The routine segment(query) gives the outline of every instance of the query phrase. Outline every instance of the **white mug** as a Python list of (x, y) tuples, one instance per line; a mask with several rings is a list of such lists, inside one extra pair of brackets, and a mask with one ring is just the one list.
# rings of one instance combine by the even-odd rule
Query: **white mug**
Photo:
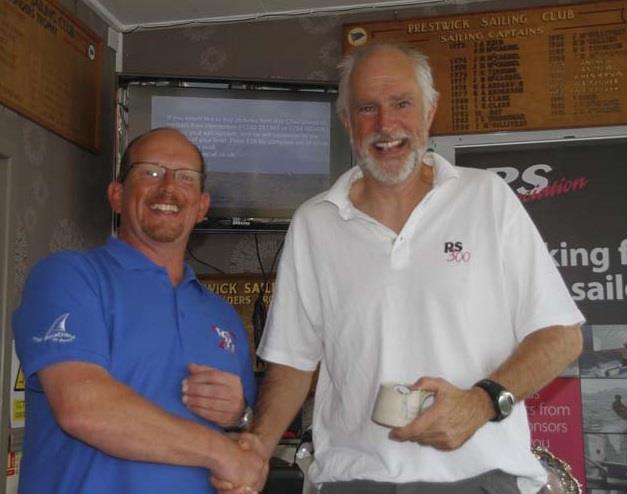
[(412, 390), (409, 385), (400, 383), (390, 382), (385, 382), (380, 385), (376, 399), (372, 415), (372, 420), (380, 425), (388, 427), (403, 427), (411, 422), (426, 408), (428, 398), (432, 397), (434, 393), (423, 390)]

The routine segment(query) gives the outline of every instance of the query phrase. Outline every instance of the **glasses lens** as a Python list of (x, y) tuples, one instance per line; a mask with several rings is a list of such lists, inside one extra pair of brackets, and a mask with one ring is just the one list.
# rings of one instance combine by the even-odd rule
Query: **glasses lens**
[(148, 163), (137, 163), (133, 165), (137, 172), (137, 176), (142, 179), (155, 180), (159, 180), (164, 176), (165, 169), (156, 164)]
[(196, 185), (200, 184), (201, 178), (201, 173), (194, 170), (184, 169), (179, 169), (175, 171), (176, 181), (184, 185)]

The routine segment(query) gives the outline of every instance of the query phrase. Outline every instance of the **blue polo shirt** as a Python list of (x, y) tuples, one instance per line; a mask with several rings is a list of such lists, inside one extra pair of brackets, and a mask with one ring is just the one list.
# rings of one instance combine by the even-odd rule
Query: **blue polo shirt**
[(165, 269), (156, 265), (135, 248), (117, 239), (109, 239), (104, 246), (84, 253), (64, 252), (45, 258), (34, 267), (26, 284), (21, 304), (12, 317), (17, 351), (26, 376), (26, 426), (19, 489), (20, 494), (64, 493), (213, 493), (206, 469), (129, 461), (107, 455), (68, 435), (58, 427), (37, 376), (39, 370), (55, 363), (66, 361), (82, 361), (102, 366), (116, 379), (128, 385), (142, 396), (170, 413), (214, 428), (218, 427), (191, 413), (181, 402), (181, 382), (188, 374), (187, 363), (194, 362), (238, 374), (241, 378), (247, 403), (252, 405), (255, 398), (255, 387), (247, 335), (236, 312), (226, 301), (209, 291), (198, 281), (190, 267), (186, 266), (183, 280), (177, 287), (173, 287)]

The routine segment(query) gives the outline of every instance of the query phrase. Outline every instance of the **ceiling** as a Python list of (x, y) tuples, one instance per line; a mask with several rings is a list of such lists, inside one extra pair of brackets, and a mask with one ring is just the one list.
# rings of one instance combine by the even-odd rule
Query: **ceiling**
[(82, 0), (101, 15), (112, 27), (121, 32), (142, 28), (184, 25), (195, 22), (232, 22), (303, 15), (349, 12), (367, 12), (376, 9), (387, 9), (412, 6), (462, 3), (458, 0), (174, 0)]

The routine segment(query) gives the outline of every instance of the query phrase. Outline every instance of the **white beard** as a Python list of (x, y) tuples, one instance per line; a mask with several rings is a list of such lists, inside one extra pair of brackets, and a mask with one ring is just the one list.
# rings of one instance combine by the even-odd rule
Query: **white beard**
[[(364, 173), (367, 173), (380, 183), (387, 185), (396, 185), (404, 182), (413, 172), (421, 167), (424, 156), (426, 152), (426, 145), (420, 145), (415, 137), (402, 132), (391, 135), (386, 135), (378, 133), (374, 133), (367, 137), (361, 149), (357, 149), (353, 142), (353, 149), (357, 158), (357, 162)], [(410, 152), (401, 165), (388, 167), (372, 156), (368, 150), (370, 145), (375, 142), (381, 140), (393, 140), (405, 138), (409, 139)]]

